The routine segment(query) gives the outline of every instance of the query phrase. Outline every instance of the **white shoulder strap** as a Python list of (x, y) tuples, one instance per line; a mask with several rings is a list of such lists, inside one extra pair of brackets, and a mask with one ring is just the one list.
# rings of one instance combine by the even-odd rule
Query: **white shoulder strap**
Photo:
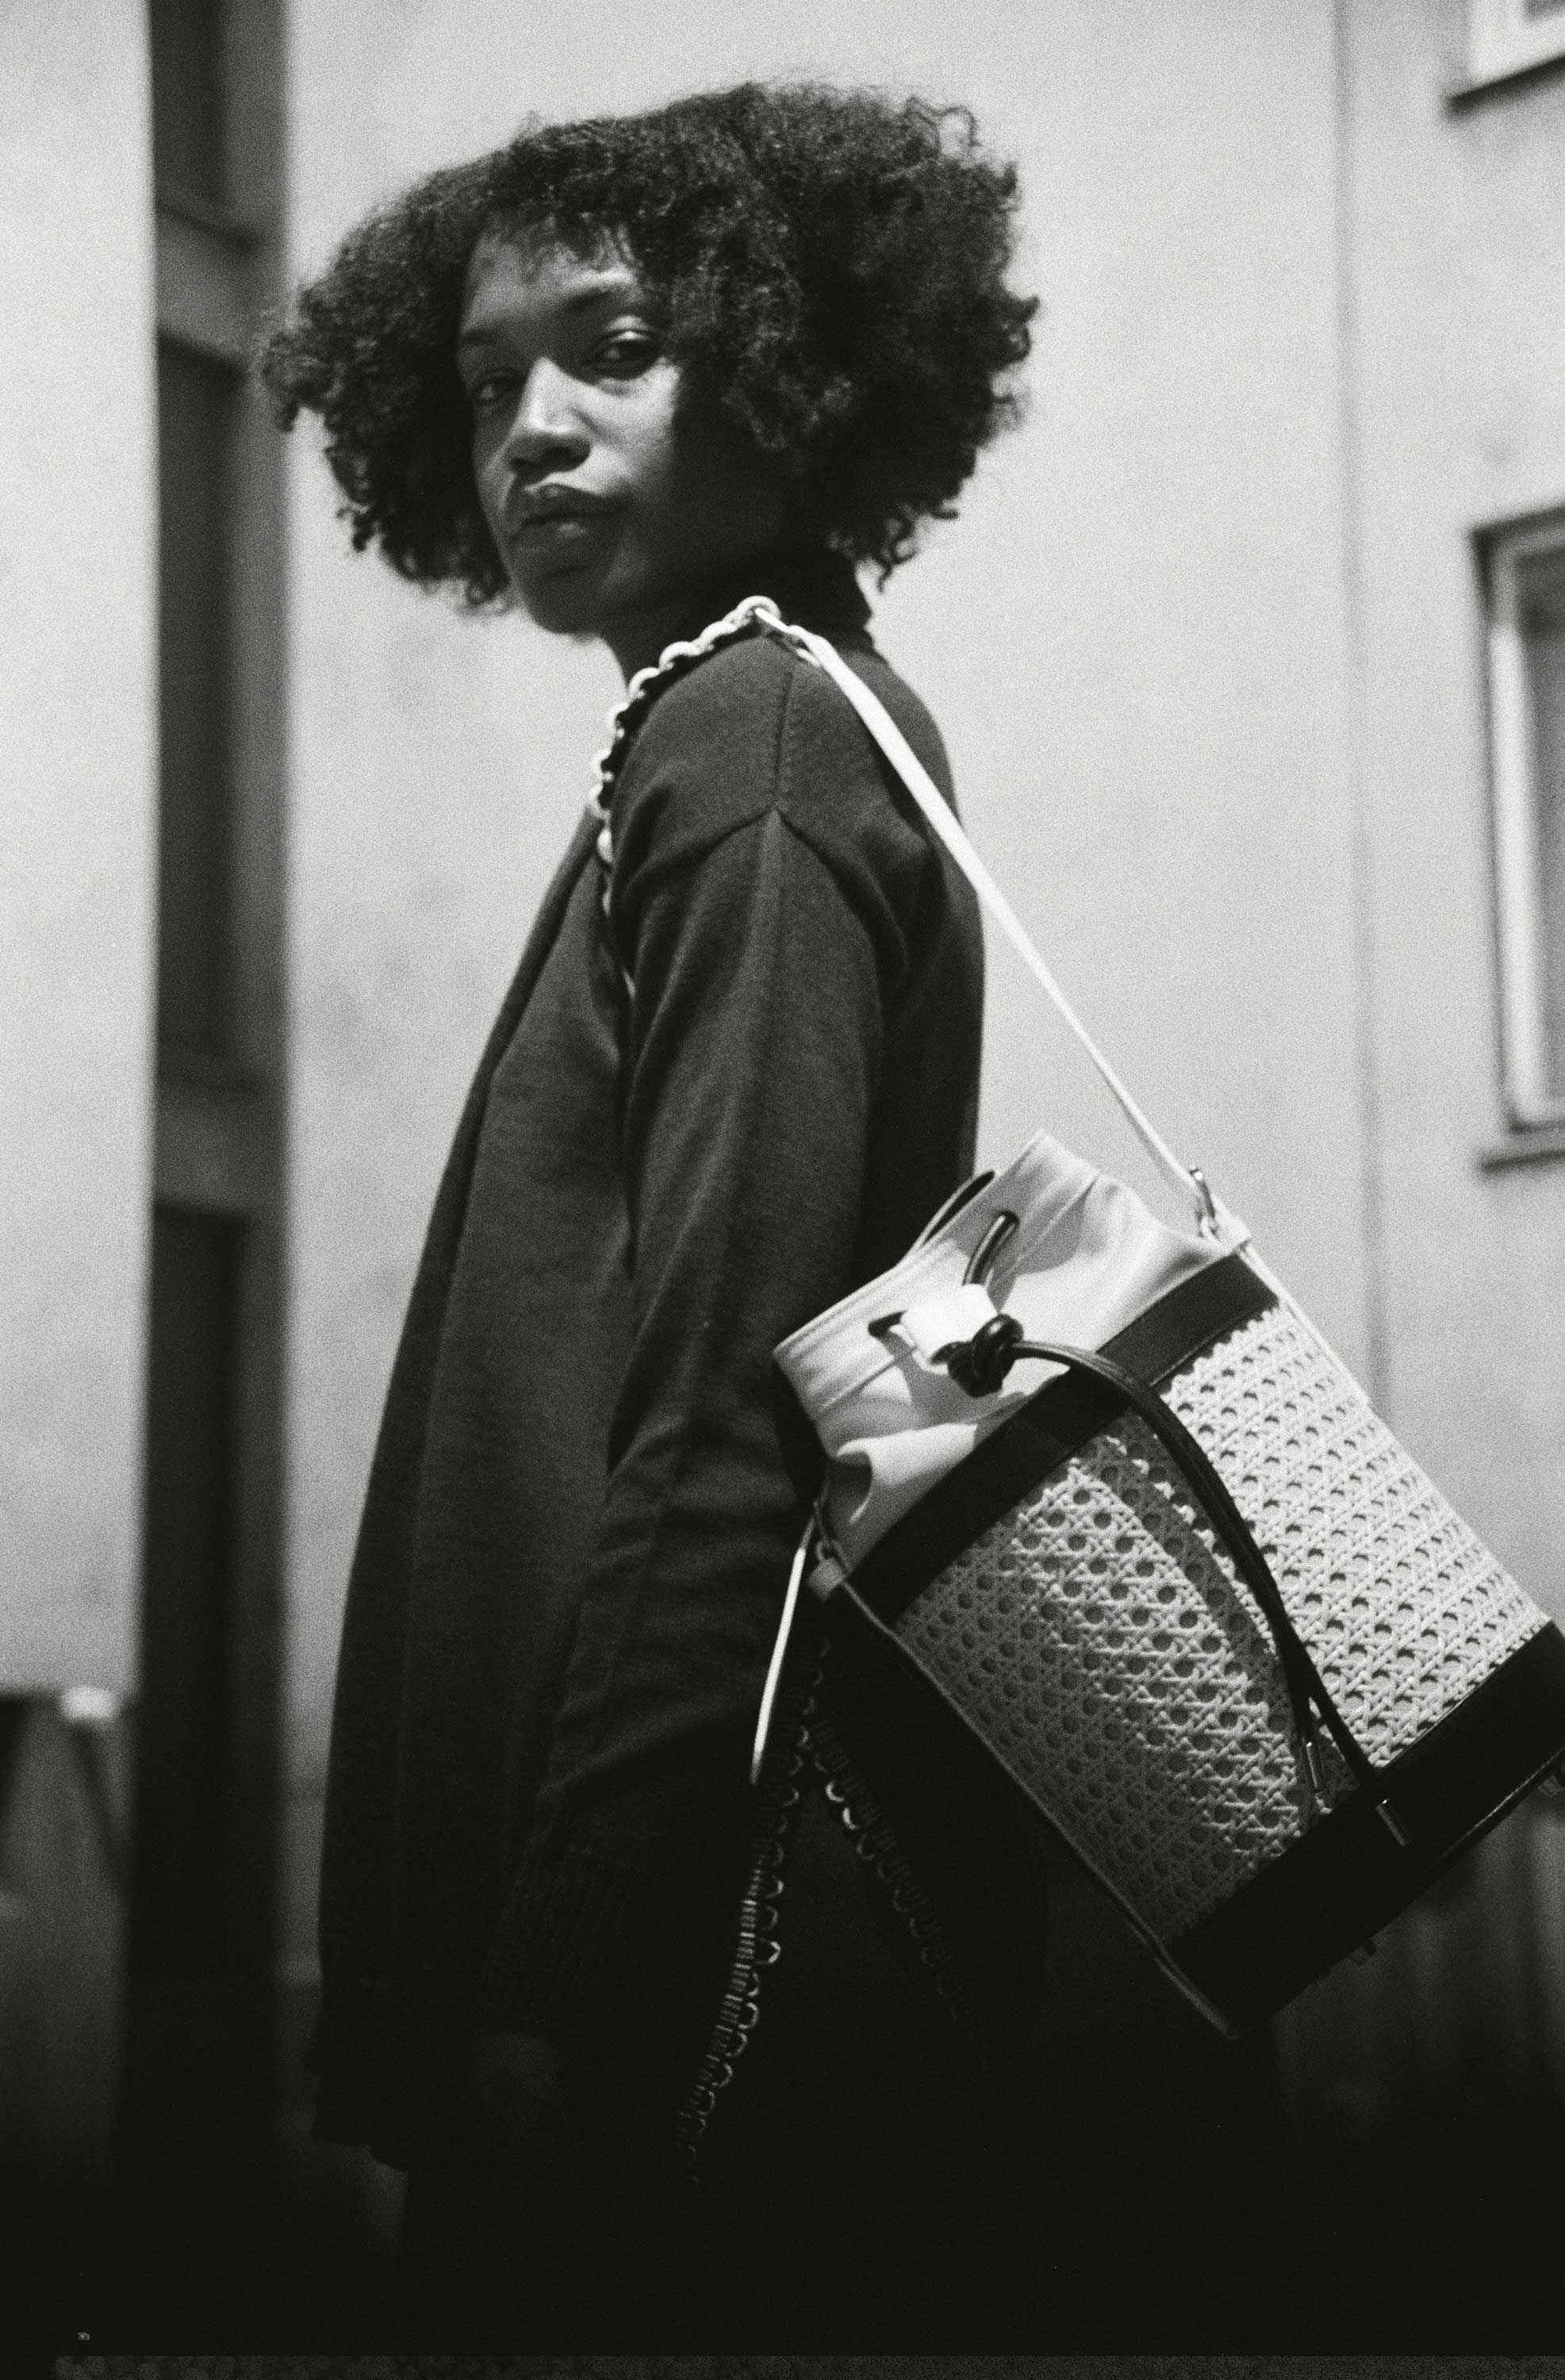
[(928, 824), (1080, 1044), (1176, 1197), (1194, 1206), (1197, 1228), (1211, 1234), (1220, 1214), (1201, 1175), (1183, 1165), (1150, 1122), (1083, 1025), (1005, 897), (975, 850), (950, 807), (879, 698), (824, 638), (783, 620), (768, 600), (752, 598), (757, 625), (782, 638), (829, 674), (852, 705), (900, 777)]

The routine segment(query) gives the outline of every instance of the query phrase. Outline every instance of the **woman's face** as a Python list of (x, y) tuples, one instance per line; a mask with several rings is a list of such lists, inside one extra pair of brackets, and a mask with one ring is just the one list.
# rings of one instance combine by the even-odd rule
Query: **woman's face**
[(517, 592), (534, 621), (552, 631), (603, 638), (627, 674), (653, 658), (682, 623), (690, 592), (777, 541), (784, 518), (781, 480), (737, 429), (682, 401), (682, 371), (664, 353), (661, 313), (622, 253), (612, 247), (582, 254), (551, 241), (528, 242), (495, 230), (481, 237), (468, 269), (456, 360), (472, 406), (474, 477), (483, 514)]

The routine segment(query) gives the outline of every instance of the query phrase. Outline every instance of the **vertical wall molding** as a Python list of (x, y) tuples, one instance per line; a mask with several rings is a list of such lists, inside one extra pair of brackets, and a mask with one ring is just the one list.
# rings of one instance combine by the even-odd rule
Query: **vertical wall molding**
[(1377, 893), (1367, 748), (1368, 702), (1363, 507), (1363, 435), (1357, 380), (1359, 342), (1355, 234), (1357, 146), (1354, 125), (1351, 25), (1353, 0), (1331, 0), (1334, 249), (1340, 489), (1340, 554), (1348, 748), (1346, 758), (1353, 824), (1352, 866), (1356, 1056), (1363, 1242), (1365, 1384), (1378, 1412), (1391, 1421), (1394, 1395), (1387, 1308), (1380, 1056), (1376, 1006), (1377, 985)]

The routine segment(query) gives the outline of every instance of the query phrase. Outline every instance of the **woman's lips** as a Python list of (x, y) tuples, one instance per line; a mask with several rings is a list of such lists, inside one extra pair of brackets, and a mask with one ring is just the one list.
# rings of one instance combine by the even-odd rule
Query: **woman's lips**
[(513, 541), (527, 541), (588, 533), (600, 526), (604, 516), (601, 514), (560, 513), (526, 517), (515, 524), (510, 532)]
[(518, 513), (506, 527), (507, 542), (515, 553), (533, 564), (551, 561), (566, 564), (584, 555), (585, 551), (598, 541), (618, 509), (606, 504), (574, 504)]
[(503, 512), (505, 524), (511, 533), (561, 520), (591, 521), (619, 508), (613, 498), (561, 482), (515, 488)]

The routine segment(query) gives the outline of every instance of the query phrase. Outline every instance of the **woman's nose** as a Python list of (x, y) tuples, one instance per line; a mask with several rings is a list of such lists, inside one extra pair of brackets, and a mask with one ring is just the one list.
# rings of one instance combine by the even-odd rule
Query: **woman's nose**
[(567, 468), (585, 458), (592, 443), (575, 407), (570, 379), (547, 358), (541, 358), (528, 372), (505, 438), (506, 457), (520, 468), (536, 469), (541, 465), (563, 462)]

